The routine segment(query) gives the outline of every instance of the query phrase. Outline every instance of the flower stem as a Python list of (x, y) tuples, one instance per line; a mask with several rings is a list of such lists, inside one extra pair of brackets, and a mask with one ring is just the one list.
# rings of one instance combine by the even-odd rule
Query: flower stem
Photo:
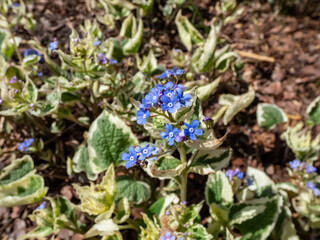
[[(180, 200), (182, 201), (186, 201), (187, 199), (187, 185), (188, 171), (187, 166), (182, 172), (180, 176), (181, 183), (180, 196)], [(185, 149), (183, 145), (183, 143), (178, 149), (180, 155), (180, 159), (182, 163), (186, 163), (187, 161)]]

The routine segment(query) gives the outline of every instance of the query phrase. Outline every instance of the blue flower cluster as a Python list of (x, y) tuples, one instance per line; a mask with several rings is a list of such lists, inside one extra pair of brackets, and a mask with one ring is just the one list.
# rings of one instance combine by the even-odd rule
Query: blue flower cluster
[(175, 67), (171, 70), (172, 69), (169, 69), (160, 75), (156, 77), (158, 78), (162, 78), (160, 79), (166, 78), (170, 78), (168, 77), (176, 76), (174, 77), (182, 75), (184, 72), (184, 70), (183, 69), (179, 69)]
[[(160, 240), (176, 240), (176, 237), (175, 236), (170, 233), (172, 232), (167, 231), (164, 236), (163, 234), (160, 238)], [(183, 238), (179, 238), (179, 240), (183, 240)]]
[(230, 169), (226, 171), (226, 177), (228, 177), (229, 181), (232, 181), (233, 177), (237, 176), (238, 179), (243, 179), (244, 175), (244, 173), (240, 171), (241, 170), (237, 168), (236, 170), (232, 170)]
[(308, 190), (312, 190), (313, 194), (317, 197), (319, 197), (320, 195), (320, 189), (316, 187), (316, 184), (314, 182), (310, 181), (309, 180), (306, 184), (306, 189)]
[(135, 147), (131, 146), (129, 149), (129, 153), (122, 153), (121, 159), (124, 161), (126, 161), (125, 166), (127, 169), (137, 164), (139, 160), (141, 162), (142, 162), (146, 159), (152, 157), (152, 155), (156, 155), (158, 151), (159, 150), (152, 146), (147, 145), (143, 147), (137, 146), (139, 147)]
[(28, 147), (30, 147), (32, 143), (33, 141), (34, 143), (34, 139), (32, 138), (25, 140), (24, 142), (20, 143), (17, 149), (22, 152), (24, 151), (28, 151)]
[(109, 63), (110, 64), (114, 64), (118, 63), (118, 61), (113, 59), (109, 59), (104, 55), (106, 54), (100, 53), (99, 53), (97, 57), (97, 60), (98, 64), (104, 65)]
[(45, 208), (46, 201), (42, 202), (36, 209), (36, 210), (40, 210)]
[(312, 173), (316, 172), (317, 168), (313, 166), (310, 164), (306, 166), (305, 163), (301, 163), (300, 160), (295, 159), (295, 160), (289, 162), (290, 168), (297, 171), (297, 170), (301, 170), (301, 169), (305, 168), (307, 173)]
[(164, 112), (169, 112), (170, 114), (174, 113), (182, 107), (190, 107), (192, 104), (191, 99), (192, 101), (192, 96), (190, 93), (184, 94), (183, 90), (186, 89), (181, 83), (177, 85), (170, 81), (166, 82), (168, 83), (162, 84), (158, 84), (153, 88), (151, 90), (145, 97), (139, 107), (141, 109), (137, 113), (137, 123), (141, 125), (145, 124), (150, 115), (149, 109), (154, 108), (160, 107)]
[(187, 138), (191, 138), (189, 139), (194, 140), (198, 139), (195, 137), (198, 136), (202, 135), (203, 132), (202, 129), (198, 128), (199, 124), (199, 121), (197, 120), (193, 120), (191, 124), (191, 125), (184, 123), (185, 128), (184, 131), (181, 131), (177, 128), (173, 128), (171, 124), (166, 124), (165, 129), (167, 130), (163, 132), (161, 132), (161, 139), (167, 139), (169, 147), (174, 145), (174, 141), (179, 142)]
[(58, 46), (58, 42), (56, 38), (54, 38), (53, 42), (50, 42), (48, 48), (49, 51), (53, 51), (53, 50), (57, 49)]
[(40, 61), (41, 63), (44, 62), (44, 55), (38, 52), (37, 50), (33, 49), (26, 49), (24, 52), (24, 57), (31, 56), (31, 55), (35, 55), (40, 56)]

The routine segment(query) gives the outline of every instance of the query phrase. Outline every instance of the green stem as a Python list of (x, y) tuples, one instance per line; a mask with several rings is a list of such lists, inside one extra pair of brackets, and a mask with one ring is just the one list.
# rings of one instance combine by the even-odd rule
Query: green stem
[(12, 38), (15, 50), (16, 53), (20, 62), (22, 62), (22, 57), (20, 53), (16, 42), (11, 28), (7, 15), (5, 15), (6, 20), (8, 27), (9, 33), (10, 31), (11, 38)]
[(126, 221), (131, 227), (131, 229), (133, 229), (137, 231), (138, 231), (139, 227), (139, 226), (136, 222), (129, 218), (129, 219), (126, 220)]
[[(180, 176), (181, 183), (180, 196), (180, 200), (182, 201), (186, 201), (187, 199), (187, 184), (188, 172), (188, 168), (186, 167), (182, 172)], [(180, 159), (182, 163), (186, 163), (187, 161), (185, 149), (183, 145), (183, 143), (178, 149), (180, 155)]]
[(135, 231), (135, 227), (129, 224), (127, 225), (118, 225), (119, 230), (134, 229)]

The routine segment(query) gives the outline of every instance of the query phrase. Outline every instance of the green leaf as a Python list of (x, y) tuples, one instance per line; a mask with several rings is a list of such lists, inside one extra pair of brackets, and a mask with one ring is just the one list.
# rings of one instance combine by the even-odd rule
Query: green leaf
[(25, 70), (26, 69), (30, 66), (35, 64), (39, 62), (41, 58), (41, 56), (34, 54), (32, 55), (30, 55), (23, 58), (22, 62), (22, 66)]
[(88, 137), (88, 143), (89, 159), (91, 168), (93, 173), (97, 174), (107, 169), (110, 164), (113, 163), (117, 166), (124, 163), (121, 159), (121, 154), (126, 151), (131, 146), (138, 143), (136, 136), (132, 133), (131, 129), (118, 117), (106, 111), (103, 111), (90, 127)]
[(98, 174), (93, 173), (91, 169), (89, 159), (89, 155), (87, 143), (84, 143), (77, 149), (75, 154), (72, 160), (73, 164), (73, 168), (74, 172), (78, 173), (83, 171), (86, 172), (88, 179), (92, 181), (97, 179)]
[(144, 73), (150, 74), (154, 72), (157, 68), (158, 65), (157, 60), (154, 55), (154, 54), (153, 50), (150, 50), (147, 56), (143, 56), (143, 60), (140, 59), (138, 55), (136, 56), (137, 62), (137, 66), (140, 71)]
[(187, 230), (188, 236), (192, 237), (193, 240), (206, 240), (213, 239), (213, 236), (209, 234), (204, 226), (200, 224), (194, 224), (194, 225), (188, 228)]
[(239, 224), (248, 220), (251, 219), (266, 210), (266, 206), (262, 205), (257, 205), (259, 206), (254, 205), (256, 206), (247, 206), (243, 208), (235, 213), (230, 217), (230, 225)]
[(220, 30), (220, 26), (216, 25), (218, 26), (211, 26), (211, 29), (207, 39), (205, 43), (197, 49), (191, 58), (191, 65), (195, 72), (198, 73), (207, 72), (211, 70), (214, 60), (214, 55), (217, 43), (218, 35)]
[(117, 201), (125, 197), (129, 200), (130, 203), (139, 204), (149, 199), (150, 197), (151, 191), (150, 187), (147, 183), (140, 181), (136, 181), (132, 179), (128, 176), (119, 176), (117, 179), (117, 187), (118, 191), (117, 192), (116, 201)]
[(146, 227), (139, 226), (141, 231), (139, 238), (140, 236), (141, 240), (158, 240), (160, 237), (160, 230), (156, 225), (146, 214), (142, 213), (144, 224), (145, 222)]
[(224, 125), (228, 125), (226, 124), (239, 112), (243, 109), (247, 107), (253, 102), (255, 95), (255, 91), (251, 88), (248, 92), (239, 96), (237, 96), (230, 94), (222, 94), (219, 98), (219, 104), (228, 106), (228, 107), (223, 117), (223, 121)]
[(313, 100), (308, 106), (306, 111), (308, 115), (308, 121), (307, 119), (308, 124), (312, 125), (312, 126), (316, 124), (320, 124), (320, 96), (319, 96)]
[(116, 205), (116, 206), (115, 210), (116, 214), (114, 218), (114, 222), (117, 224), (120, 223), (124, 223), (130, 216), (130, 207), (128, 199), (125, 197), (124, 196)]
[(264, 128), (269, 130), (274, 128), (277, 124), (289, 121), (286, 115), (282, 109), (273, 104), (271, 104), (259, 103), (257, 107), (257, 119), (258, 125)]
[(175, 23), (177, 27), (180, 38), (182, 42), (186, 47), (188, 51), (191, 51), (192, 47), (192, 44), (199, 44), (203, 43), (203, 37), (198, 31), (190, 22), (187, 17), (183, 16), (181, 10), (179, 10), (178, 14), (177, 14), (175, 19)]
[(19, 238), (18, 240), (28, 239), (33, 238), (44, 238), (50, 235), (53, 231), (54, 230), (50, 227), (46, 226), (39, 226), (41, 227), (37, 227), (31, 231)]
[(26, 82), (22, 91), (22, 96), (27, 102), (32, 103), (36, 103), (38, 96), (38, 90), (32, 80), (27, 76), (26, 77)]
[(158, 217), (160, 217), (165, 214), (165, 212), (167, 208), (171, 203), (180, 201), (179, 200), (179, 198), (174, 194), (169, 194), (162, 197), (155, 202), (149, 207), (148, 211), (148, 216), (152, 218), (153, 214), (157, 216)]
[(116, 233), (119, 229), (119, 227), (118, 225), (114, 223), (112, 219), (103, 219), (98, 222), (91, 227), (87, 233), (86, 231), (85, 238), (88, 238), (99, 235), (102, 236), (108, 236), (116, 234)]
[(225, 175), (225, 173), (221, 171), (217, 171), (216, 173), (209, 175), (206, 185), (205, 192), (206, 201), (209, 206), (213, 203), (229, 208), (233, 203), (233, 191), (228, 179)]
[(212, 131), (209, 136), (208, 135), (207, 140), (203, 140), (199, 139), (192, 141), (194, 140), (189, 140), (184, 143), (189, 147), (189, 148), (194, 149), (206, 151), (217, 149), (219, 147), (220, 147), (226, 138), (227, 135), (224, 136), (219, 139), (215, 138), (215, 137)]
[(105, 175), (100, 184), (95, 184), (91, 182), (91, 186), (85, 186), (81, 187), (75, 184), (73, 186), (78, 194), (81, 201), (81, 204), (78, 206), (81, 211), (88, 213), (92, 215), (97, 215), (108, 211), (113, 208), (114, 201), (117, 189), (117, 186), (115, 180), (115, 176), (113, 164), (111, 164), (105, 174)]
[(194, 160), (191, 164), (189, 170), (189, 172), (194, 172), (203, 175), (207, 175), (213, 173), (217, 170), (219, 170), (228, 166), (232, 153), (232, 149), (230, 148), (220, 148), (220, 149), (201, 151), (197, 154)]

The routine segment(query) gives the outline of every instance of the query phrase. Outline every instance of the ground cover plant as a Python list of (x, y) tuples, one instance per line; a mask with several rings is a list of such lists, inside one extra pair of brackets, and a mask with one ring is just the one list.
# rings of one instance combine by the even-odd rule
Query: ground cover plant
[(238, 2), (234, 0), (206, 1), (176, 0), (137, 0), (129, 1), (107, 0), (70, 1), (62, 2), (0, 0), (0, 235), (2, 239), (101, 239), (105, 240), (138, 239), (144, 240), (261, 239), (317, 239), (320, 235), (320, 178), (318, 173), (320, 144), (320, 118), (319, 71), (320, 63), (319, 15), (316, 11), (311, 17), (303, 16), (303, 23), (298, 24), (300, 18), (279, 14), (286, 11), (283, 3), (280, 9), (262, 1)]

